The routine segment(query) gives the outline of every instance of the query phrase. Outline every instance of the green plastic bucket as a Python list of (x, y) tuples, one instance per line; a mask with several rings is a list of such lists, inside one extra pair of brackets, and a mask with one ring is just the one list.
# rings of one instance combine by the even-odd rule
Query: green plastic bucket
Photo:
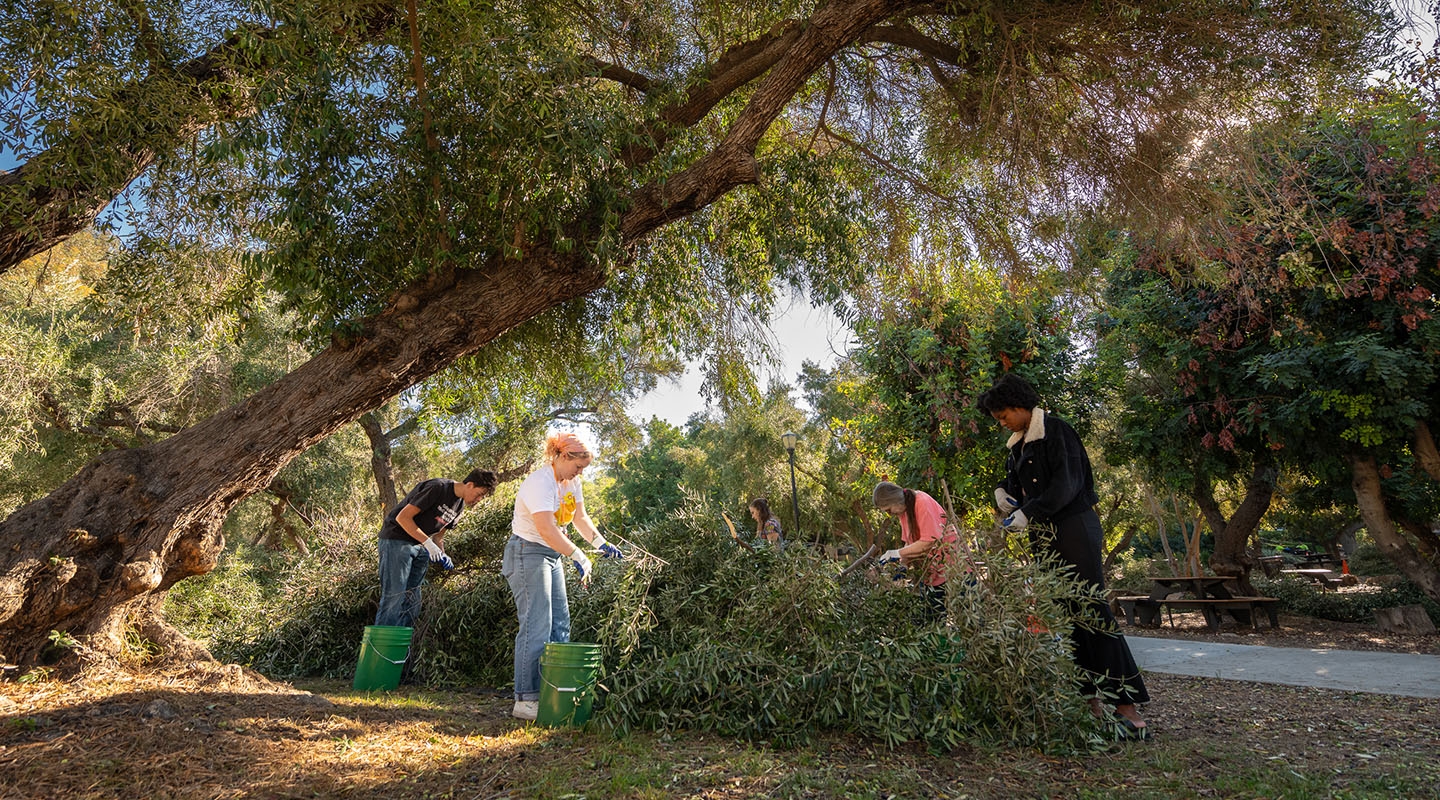
[(549, 643), (541, 657), (541, 683), (538, 707), (537, 722), (551, 727), (582, 726), (588, 721), (591, 715), (602, 657), (601, 645), (582, 643)]
[(403, 667), (408, 660), (414, 628), (402, 626), (366, 626), (362, 639), (353, 686), (356, 691), (394, 690), (398, 687)]

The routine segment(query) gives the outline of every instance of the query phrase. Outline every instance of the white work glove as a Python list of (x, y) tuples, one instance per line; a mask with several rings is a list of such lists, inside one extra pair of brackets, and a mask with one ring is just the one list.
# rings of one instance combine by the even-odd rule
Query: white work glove
[(882, 554), (878, 559), (876, 563), (880, 565), (901, 561), (900, 549), (891, 549)]
[(624, 556), (622, 551), (614, 545), (609, 543), (602, 535), (597, 533), (594, 539), (591, 543), (593, 547), (599, 551), (603, 557), (623, 560)]
[(436, 563), (446, 570), (453, 569), (454, 565), (452, 560), (432, 539), (427, 537), (422, 544), (427, 551), (431, 562)]
[(1028, 524), (1028, 519), (1023, 511), (1017, 510), (1014, 513), (1004, 519), (1001, 523), (1003, 529), (1010, 532), (1019, 532), (1024, 530)]
[(1004, 488), (998, 487), (995, 490), (996, 505), (1002, 515), (1007, 515), (1020, 507), (1019, 501), (1011, 495)]
[(592, 569), (592, 565), (590, 561), (583, 551), (577, 546), (569, 556), (575, 566), (577, 573), (581, 580), (582, 586), (588, 586)]

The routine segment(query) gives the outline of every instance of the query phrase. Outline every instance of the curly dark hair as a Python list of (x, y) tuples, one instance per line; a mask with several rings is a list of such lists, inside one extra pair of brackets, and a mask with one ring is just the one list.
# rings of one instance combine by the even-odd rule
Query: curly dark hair
[(463, 482), (471, 484), (479, 488), (485, 488), (493, 491), (496, 487), (498, 483), (498, 478), (496, 474), (490, 470), (474, 469), (468, 474)]
[(996, 380), (990, 389), (984, 392), (977, 398), (976, 405), (980, 410), (992, 414), (1009, 408), (1032, 409), (1040, 405), (1040, 398), (1034, 387), (1024, 379), (1012, 373), (1006, 373)]

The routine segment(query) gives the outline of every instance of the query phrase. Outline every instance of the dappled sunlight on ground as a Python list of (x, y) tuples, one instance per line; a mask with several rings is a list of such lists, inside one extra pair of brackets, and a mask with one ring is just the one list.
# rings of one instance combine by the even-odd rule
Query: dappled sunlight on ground
[(1088, 755), (1058, 756), (1018, 750), (931, 752), (914, 743), (893, 748), (852, 736), (825, 735), (809, 746), (788, 750), (700, 733), (614, 735), (601, 732), (543, 728), (510, 718), (511, 699), (498, 693), (445, 692), (406, 685), (394, 693), (354, 693), (344, 681), (305, 681), (301, 688), (258, 680), (135, 674), (102, 675), (75, 682), (0, 683), (0, 798), (380, 798), (421, 797), (514, 798), (581, 796), (596, 798), (900, 797), (1203, 796), (1195, 787), (1214, 788), (1213, 796), (1318, 796), (1354, 790), (1391, 792), (1382, 796), (1426, 796), (1440, 772), (1440, 737), (1431, 701), (1161, 675), (1146, 678), (1154, 700), (1144, 708), (1157, 740)]

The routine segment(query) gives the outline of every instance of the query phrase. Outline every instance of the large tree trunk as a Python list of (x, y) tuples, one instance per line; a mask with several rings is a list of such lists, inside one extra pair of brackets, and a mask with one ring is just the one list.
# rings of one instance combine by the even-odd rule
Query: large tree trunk
[(1274, 466), (1263, 460), (1257, 462), (1247, 483), (1244, 497), (1234, 513), (1227, 519), (1216, 501), (1210, 483), (1198, 479), (1193, 490), (1193, 496), (1214, 533), (1215, 542), (1210, 565), (1216, 575), (1232, 577), (1241, 591), (1248, 595), (1257, 593), (1248, 578), (1256, 562), (1249, 552), (1248, 544), (1273, 499), (1275, 476)]
[[(452, 283), (442, 282), (408, 298), (373, 321), (369, 335), (352, 345), (335, 344), (267, 389), (156, 445), (104, 454), (48, 496), (24, 506), (0, 524), (0, 541), (6, 548), (0, 566), (0, 626), (5, 632), (3, 657), (19, 665), (36, 662), (52, 629), (82, 637), (93, 651), (118, 652), (126, 616), (146, 617), (157, 605), (152, 599), (180, 579), (212, 570), (223, 545), (219, 525), (237, 502), (266, 486), (282, 466), (311, 445), (428, 376), (544, 310), (598, 288), (604, 280), (600, 268), (576, 258), (538, 250), (525, 259), (461, 272)], [(424, 336), (415, 333), (423, 317)]]
[(1436, 602), (1440, 602), (1440, 568), (1434, 563), (1423, 558), (1395, 525), (1384, 499), (1380, 473), (1374, 458), (1363, 454), (1350, 454), (1348, 458), (1352, 467), (1352, 484), (1360, 511), (1368, 531), (1380, 549), (1404, 576), (1419, 586), (1424, 593)]
[[(604, 283), (604, 269), (584, 257), (585, 247), (563, 255), (536, 246), (518, 260), (500, 260), (434, 276), (394, 299), (353, 341), (334, 344), (273, 385), (169, 439), (142, 448), (113, 451), (101, 456), (48, 496), (20, 508), (0, 525), (0, 627), (5, 633), (0, 656), (21, 665), (42, 659), (50, 630), (68, 631), (92, 652), (118, 653), (129, 614), (166, 642), (179, 641), (155, 617), (165, 590), (181, 579), (212, 570), (223, 545), (219, 524), (238, 501), (264, 488), (286, 463), (324, 437), (521, 323), (557, 305), (595, 290)], [(899, 0), (846, 0), (822, 4), (807, 22), (734, 49), (744, 57), (722, 56), (711, 76), (680, 108), (697, 121), (726, 96), (707, 91), (719, 83), (763, 79), (716, 147), (681, 170), (637, 189), (619, 223), (620, 240), (629, 247), (660, 227), (703, 208), (737, 186), (758, 179), (754, 150), (774, 120), (811, 74), (870, 27), (910, 4)], [(199, 648), (176, 645), (169, 650), (178, 657), (201, 657)]]
[(1414, 427), (1415, 440), (1414, 451), (1416, 459), (1424, 472), (1433, 480), (1440, 483), (1440, 453), (1429, 427), (1423, 420), (1418, 420)]

